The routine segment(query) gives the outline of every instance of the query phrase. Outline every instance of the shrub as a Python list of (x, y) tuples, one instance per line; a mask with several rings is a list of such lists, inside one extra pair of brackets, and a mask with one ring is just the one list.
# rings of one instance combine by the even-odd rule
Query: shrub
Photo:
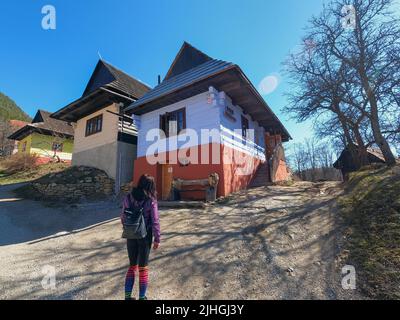
[(1, 161), (0, 165), (2, 169), (3, 172), (7, 174), (14, 174), (14, 173), (26, 171), (34, 168), (38, 166), (37, 162), (38, 158), (38, 156), (31, 154), (18, 153), (7, 157)]

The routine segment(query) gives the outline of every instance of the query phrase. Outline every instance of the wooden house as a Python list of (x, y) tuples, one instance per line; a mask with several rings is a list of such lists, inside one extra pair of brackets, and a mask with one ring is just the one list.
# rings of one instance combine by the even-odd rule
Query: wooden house
[[(282, 148), (282, 143), (291, 139), (287, 130), (238, 65), (225, 61), (214, 59), (185, 42), (179, 51), (162, 82), (128, 107), (125, 112), (133, 114), (138, 126), (138, 139), (137, 156), (134, 167), (134, 182), (144, 173), (151, 174), (156, 178), (159, 196), (163, 199), (170, 199), (171, 191), (171, 182), (175, 179), (205, 179), (215, 172), (219, 177), (217, 196), (225, 196), (233, 192), (249, 187), (261, 167), (270, 169), (269, 161), (277, 150)], [(265, 175), (263, 182), (283, 180), (287, 178), (288, 172), (283, 152), (279, 152), (280, 156), (274, 168), (273, 177)], [(153, 141), (149, 141), (149, 134), (154, 129), (159, 129), (165, 134), (152, 160), (149, 152), (153, 147)], [(216, 136), (206, 141), (199, 139), (206, 130), (216, 132)], [(190, 129), (191, 134), (196, 133), (199, 140), (188, 140), (184, 137)], [(188, 198), (199, 198), (201, 194), (190, 194)], [(156, 162), (152, 161), (161, 158), (166, 160)], [(240, 157), (241, 161), (230, 161)], [(184, 156), (190, 153), (190, 157)]]
[(81, 97), (52, 114), (52, 117), (67, 122), (73, 123), (75, 128), (75, 137), (72, 158), (72, 165), (78, 165), (94, 167), (105, 171), (109, 177), (115, 179), (116, 193), (122, 184), (132, 181), (133, 169), (133, 162), (136, 157), (137, 132), (131, 118), (126, 116), (124, 112), (125, 107), (144, 95), (150, 88), (143, 83), (103, 60), (99, 60)]
[(66, 122), (54, 119), (50, 117), (51, 113), (43, 110), (38, 110), (31, 123), (27, 124), (19, 129), (9, 136), (10, 140), (18, 141), (18, 152), (23, 153), (36, 154), (39, 158), (38, 160), (40, 164), (47, 163), (51, 161), (57, 161), (70, 162), (71, 160), (73, 143), (74, 131), (72, 126)]

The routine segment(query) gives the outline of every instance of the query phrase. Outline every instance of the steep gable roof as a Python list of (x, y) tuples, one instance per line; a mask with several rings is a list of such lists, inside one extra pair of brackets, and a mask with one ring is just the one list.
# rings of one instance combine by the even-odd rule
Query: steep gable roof
[(82, 96), (85, 96), (99, 88), (104, 86), (112, 88), (122, 93), (126, 94), (135, 99), (139, 98), (151, 88), (136, 79), (130, 76), (119, 69), (108, 63), (103, 60), (99, 60), (91, 77), (84, 91)]
[[(73, 135), (74, 134), (73, 127), (68, 123), (67, 122), (51, 118), (51, 113), (46, 111), (42, 110), (39, 109), (36, 114), (32, 122), (32, 125), (36, 126), (37, 128), (41, 128), (50, 130), (55, 132), (58, 133), (69, 135)], [(34, 121), (37, 119), (41, 119), (41, 121)]]
[(213, 59), (201, 51), (191, 45), (185, 41), (179, 51), (171, 65), (164, 79), (164, 81), (175, 76), (183, 73)]
[(140, 98), (152, 88), (132, 77), (105, 61), (100, 59), (97, 64), (83, 93), (82, 97), (70, 103), (52, 114), (53, 118), (71, 122), (75, 122), (82, 118), (115, 102), (129, 103)]
[(128, 110), (142, 105), (153, 100), (178, 90), (184, 88), (193, 83), (209, 77), (214, 74), (220, 73), (235, 66), (232, 63), (214, 59), (205, 63), (195, 67), (183, 73), (177, 75), (164, 81), (153, 89), (148, 92), (141, 98), (135, 102), (134, 102), (126, 109)]
[(73, 127), (68, 123), (64, 121), (55, 119), (50, 117), (51, 113), (43, 110), (38, 110), (36, 114), (31, 123), (26, 125), (15, 132), (8, 138), (14, 140), (20, 140), (27, 136), (33, 132), (37, 132), (49, 135), (59, 135), (67, 137), (73, 137), (74, 133)]

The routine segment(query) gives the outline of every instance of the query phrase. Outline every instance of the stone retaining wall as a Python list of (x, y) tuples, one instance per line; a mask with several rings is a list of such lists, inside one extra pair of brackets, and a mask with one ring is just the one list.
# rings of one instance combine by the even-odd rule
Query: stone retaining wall
[(86, 167), (75, 167), (71, 170), (46, 176), (46, 179), (39, 179), (31, 183), (31, 186), (46, 199), (55, 200), (67, 200), (94, 199), (99, 199), (113, 195), (114, 191), (114, 180), (108, 177), (105, 172), (97, 169)]

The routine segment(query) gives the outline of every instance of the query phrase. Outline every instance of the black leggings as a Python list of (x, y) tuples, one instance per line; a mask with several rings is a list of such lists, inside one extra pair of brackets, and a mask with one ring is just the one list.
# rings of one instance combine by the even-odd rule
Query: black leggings
[(150, 250), (151, 252), (152, 238), (152, 232), (148, 232), (146, 237), (142, 239), (127, 239), (127, 248), (130, 264), (132, 266), (139, 265), (139, 267), (144, 267), (148, 265)]

